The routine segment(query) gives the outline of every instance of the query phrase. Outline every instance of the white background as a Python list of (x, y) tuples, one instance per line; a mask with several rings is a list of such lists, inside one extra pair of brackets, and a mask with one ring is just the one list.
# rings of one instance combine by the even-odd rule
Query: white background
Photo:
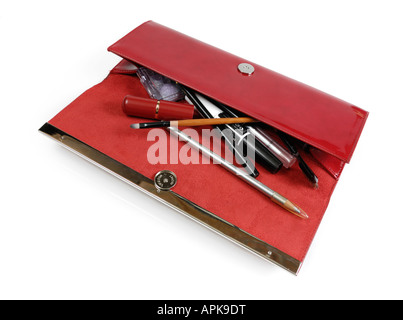
[[(0, 8), (1, 191), (0, 196), (0, 298), (5, 299), (402, 299), (403, 233), (402, 179), (403, 97), (403, 8), (400, 1), (175, 1), (71, 1), (1, 1)], [(300, 272), (296, 277), (254, 255), (152, 199), (71, 153), (37, 131), (41, 126), (86, 89), (103, 80), (109, 71), (120, 59), (107, 51), (107, 47), (140, 24), (150, 19), (336, 96), (369, 111), (370, 115), (350, 164), (346, 166)]]

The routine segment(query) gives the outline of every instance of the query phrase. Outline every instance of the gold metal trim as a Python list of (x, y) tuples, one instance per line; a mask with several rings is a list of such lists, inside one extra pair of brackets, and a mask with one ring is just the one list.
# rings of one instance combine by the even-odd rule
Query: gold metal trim
[(156, 105), (155, 118), (158, 119), (158, 115), (160, 106), (160, 100), (158, 100)]
[(203, 225), (263, 258), (279, 266), (296, 275), (302, 263), (289, 255), (244, 231), (239, 228), (172, 191), (160, 191), (154, 186), (154, 181), (148, 178), (88, 145), (76, 139), (72, 136), (48, 123), (46, 123), (38, 130), (49, 136), (80, 156), (103, 169), (144, 192)]

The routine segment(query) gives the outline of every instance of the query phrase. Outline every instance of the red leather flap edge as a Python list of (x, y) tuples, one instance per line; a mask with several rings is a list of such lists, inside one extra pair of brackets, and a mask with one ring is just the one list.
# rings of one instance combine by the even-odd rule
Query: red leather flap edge
[[(138, 27), (107, 49), (122, 57), (147, 67), (172, 79), (272, 126), (291, 135), (344, 161), (349, 162), (368, 115), (367, 112), (353, 105), (306, 85), (190, 37), (152, 21), (148, 21)], [(246, 76), (238, 71), (238, 65), (245, 62), (251, 64), (255, 70), (252, 75)]]

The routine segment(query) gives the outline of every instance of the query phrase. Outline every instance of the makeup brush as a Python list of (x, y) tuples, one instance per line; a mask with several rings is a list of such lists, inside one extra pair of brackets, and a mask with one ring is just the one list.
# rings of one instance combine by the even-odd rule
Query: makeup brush
[(135, 123), (130, 125), (131, 128), (136, 129), (163, 127), (172, 127), (187, 126), (185, 127), (193, 126), (216, 125), (226, 124), (243, 123), (251, 123), (258, 122), (258, 120), (252, 118), (246, 117), (239, 117), (235, 118), (223, 118), (201, 119), (189, 119), (183, 120), (165, 121), (142, 123)]

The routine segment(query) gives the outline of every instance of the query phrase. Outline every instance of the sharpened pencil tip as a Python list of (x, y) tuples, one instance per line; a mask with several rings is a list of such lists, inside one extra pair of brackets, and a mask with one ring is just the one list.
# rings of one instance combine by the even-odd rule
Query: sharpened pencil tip
[(308, 219), (309, 217), (302, 209), (295, 205), (291, 202), (288, 200), (286, 200), (284, 204), (282, 204), (283, 207), (290, 212), (299, 217), (304, 219)]
[(140, 127), (141, 126), (137, 123), (133, 123), (135, 124), (131, 124), (130, 127), (134, 129), (139, 129)]
[(298, 216), (299, 216), (304, 219), (308, 219), (309, 217), (303, 210), (299, 208), (300, 213), (299, 211)]

